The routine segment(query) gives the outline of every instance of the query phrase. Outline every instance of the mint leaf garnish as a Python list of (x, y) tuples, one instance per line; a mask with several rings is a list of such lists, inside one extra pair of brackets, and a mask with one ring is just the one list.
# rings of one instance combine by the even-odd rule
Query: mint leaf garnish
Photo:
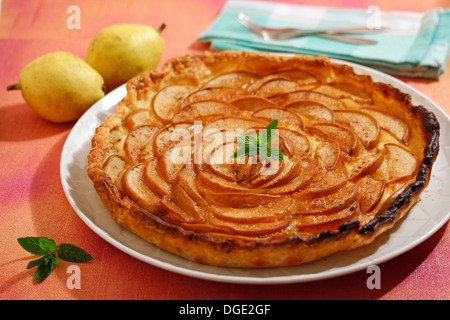
[(44, 251), (49, 252), (54, 252), (58, 248), (54, 240), (46, 238), (47, 237), (39, 237), (39, 245)]
[(283, 155), (282, 151), (278, 148), (277, 148), (274, 147), (269, 149), (270, 153), (268, 156), (271, 160), (276, 160), (280, 161), (283, 160)]
[(236, 142), (239, 149), (233, 154), (233, 158), (239, 158), (243, 156), (250, 156), (258, 154), (264, 157), (269, 160), (275, 160), (279, 161), (283, 160), (283, 154), (281, 150), (275, 147), (271, 147), (272, 138), (278, 125), (278, 119), (275, 119), (267, 126), (261, 135), (257, 131), (256, 136), (252, 135), (245, 135), (236, 137)]
[(244, 136), (240, 136), (236, 137), (236, 141), (239, 148), (234, 154), (233, 157), (236, 158), (247, 155), (253, 155), (257, 154), (258, 146), (258, 140), (259, 136), (257, 133), (257, 137), (248, 135)]
[(269, 123), (269, 124), (263, 132), (262, 137), (261, 137), (263, 144), (265, 141), (266, 145), (266, 146), (270, 146), (272, 140), (273, 134), (274, 134), (278, 124), (278, 119), (276, 119)]
[(38, 266), (34, 276), (36, 282), (40, 282), (42, 281), (50, 275), (53, 271), (55, 267), (55, 265), (52, 260), (53, 259), (44, 259), (44, 261)]
[(55, 241), (46, 237), (25, 237), (17, 239), (18, 243), (27, 251), (33, 254), (41, 257), (29, 262), (26, 268), (29, 269), (37, 267), (34, 277), (37, 282), (41, 282), (51, 274), (56, 266), (60, 263), (59, 259), (70, 262), (83, 263), (92, 260), (92, 256), (84, 250), (72, 244), (64, 244), (56, 245)]
[(27, 251), (30, 253), (37, 255), (43, 255), (49, 252), (45, 249), (41, 247), (41, 239), (46, 237), (24, 237), (22, 238), (18, 238), (17, 240), (22, 247)]
[(61, 259), (65, 261), (79, 263), (83, 263), (92, 260), (92, 256), (84, 250), (74, 245), (70, 244), (64, 244), (64, 243), (59, 245), (58, 256)]

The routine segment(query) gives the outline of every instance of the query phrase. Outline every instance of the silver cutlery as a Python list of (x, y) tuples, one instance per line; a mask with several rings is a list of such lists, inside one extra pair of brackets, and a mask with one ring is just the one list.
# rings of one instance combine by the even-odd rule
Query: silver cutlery
[(243, 25), (251, 31), (266, 40), (283, 40), (295, 37), (313, 35), (351, 43), (370, 44), (377, 43), (376, 40), (360, 38), (347, 35), (356, 33), (365, 34), (387, 30), (386, 28), (372, 29), (365, 27), (344, 28), (334, 29), (310, 29), (288, 28), (271, 28), (262, 26), (256, 23), (243, 13), (239, 13), (237, 16), (237, 20)]

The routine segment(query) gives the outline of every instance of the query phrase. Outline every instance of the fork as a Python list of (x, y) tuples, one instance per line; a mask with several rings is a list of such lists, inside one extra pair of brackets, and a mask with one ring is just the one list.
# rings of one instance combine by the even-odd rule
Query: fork
[(359, 38), (346, 35), (348, 33), (371, 33), (375, 31), (382, 31), (386, 28), (374, 29), (363, 27), (332, 29), (310, 29), (288, 28), (270, 28), (259, 25), (243, 13), (240, 13), (236, 16), (238, 21), (251, 31), (266, 40), (283, 40), (298, 36), (302, 36), (315, 35), (332, 39), (351, 43), (368, 44), (373, 44), (378, 42), (375, 40)]

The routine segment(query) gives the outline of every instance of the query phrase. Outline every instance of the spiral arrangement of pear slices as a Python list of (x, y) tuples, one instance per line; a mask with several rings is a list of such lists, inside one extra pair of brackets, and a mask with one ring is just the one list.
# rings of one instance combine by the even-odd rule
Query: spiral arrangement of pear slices
[[(196, 86), (180, 84), (166, 86), (156, 92), (149, 108), (143, 107), (129, 114), (121, 126), (111, 131), (111, 155), (104, 161), (103, 170), (112, 178), (122, 197), (164, 220), (196, 232), (215, 234), (223, 237), (271, 239), (312, 235), (327, 230), (334, 230), (350, 219), (359, 220), (362, 225), (377, 216), (415, 176), (421, 159), (409, 146), (411, 132), (407, 122), (379, 108), (374, 104), (370, 93), (349, 83), (323, 83), (315, 76), (302, 70), (289, 70), (261, 76), (243, 71), (236, 71), (216, 75)], [(269, 160), (256, 156), (248, 156), (235, 159), (231, 156), (237, 149), (235, 137), (264, 129), (273, 119), (279, 119), (275, 136), (283, 155), (283, 160)]]

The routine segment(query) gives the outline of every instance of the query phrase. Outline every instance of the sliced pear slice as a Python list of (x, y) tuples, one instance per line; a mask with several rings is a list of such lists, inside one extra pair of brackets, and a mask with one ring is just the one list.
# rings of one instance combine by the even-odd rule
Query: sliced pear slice
[(252, 207), (262, 205), (269, 205), (281, 200), (281, 195), (273, 195), (260, 193), (242, 192), (216, 192), (208, 190), (204, 190), (203, 197), (208, 201), (213, 204), (221, 206), (225, 206), (235, 208), (239, 208)]
[(316, 124), (309, 128), (309, 131), (319, 135), (323, 137), (325, 136), (332, 140), (336, 141), (339, 145), (340, 149), (341, 150), (350, 155), (353, 155), (357, 153), (358, 145), (358, 139), (354, 132), (344, 127), (340, 126), (336, 124), (326, 123), (320, 123)]
[(156, 157), (160, 156), (168, 149), (179, 143), (186, 143), (190, 142), (193, 134), (194, 128), (193, 123), (179, 123), (168, 125), (159, 130), (156, 134), (151, 146), (149, 145), (150, 150), (153, 150)]
[(179, 144), (167, 150), (162, 155), (158, 160), (159, 173), (165, 181), (171, 184), (174, 182), (178, 174), (185, 164), (189, 163), (192, 159), (193, 146), (190, 144)]
[(169, 86), (162, 89), (156, 94), (152, 102), (152, 107), (155, 114), (161, 120), (166, 122), (170, 121), (179, 109), (179, 104), (194, 88), (190, 86), (178, 85), (172, 85), (174, 86)]
[(102, 167), (102, 169), (105, 173), (109, 175), (114, 184), (115, 184), (121, 192), (122, 189), (122, 184), (121, 177), (123, 173), (127, 168), (128, 166), (124, 158), (118, 155), (112, 155), (107, 158)]
[(330, 123), (334, 122), (334, 114), (331, 109), (323, 105), (314, 102), (304, 101), (299, 101), (286, 105), (284, 108), (289, 111), (291, 111), (299, 115), (306, 123), (311, 124), (319, 122), (323, 122)]
[[(198, 186), (200, 193), (205, 192), (208, 190), (215, 192), (225, 192), (242, 193), (246, 193), (250, 190), (245, 186), (241, 185), (235, 181), (231, 181), (227, 179), (220, 177), (208, 172), (202, 171), (198, 171), (196, 179), (196, 185)], [(263, 192), (262, 190), (258, 192)]]
[(172, 191), (172, 195), (173, 201), (184, 213), (185, 217), (187, 216), (186, 220), (191, 221), (200, 221), (204, 219), (203, 209), (194, 201), (182, 187), (181, 185), (177, 184)]
[(265, 162), (258, 172), (249, 179), (245, 181), (241, 182), (241, 184), (249, 188), (258, 188), (261, 190), (268, 189), (263, 186), (269, 186), (275, 184), (279, 178), (286, 175), (291, 169), (294, 166), (295, 162), (288, 159), (281, 161), (269, 161)]
[[(165, 211), (163, 218), (166, 222), (167, 221), (178, 224), (181, 223), (181, 224), (185, 223), (188, 225), (196, 223), (203, 225), (201, 221), (196, 221), (197, 214), (192, 215), (186, 210), (181, 208), (170, 199), (164, 198), (161, 201), (161, 205)], [(194, 208), (197, 209), (199, 208)]]
[[(283, 152), (287, 151), (288, 155), (296, 160), (300, 160), (308, 156), (310, 152), (310, 142), (308, 138), (303, 134), (297, 131), (292, 130), (285, 128), (279, 128), (275, 133), (272, 139), (271, 146), (280, 148)], [(278, 141), (277, 138), (282, 138)]]
[(355, 216), (360, 212), (358, 202), (354, 201), (353, 203), (346, 207), (342, 210), (331, 213), (315, 214), (307, 215), (309, 214), (302, 214), (295, 217), (295, 223), (298, 228), (314, 226), (325, 224), (331, 224), (329, 223), (339, 222), (340, 225), (343, 221), (348, 220)]
[(183, 101), (181, 107), (183, 107), (193, 102), (208, 100), (227, 101), (231, 100), (240, 93), (239, 91), (234, 88), (226, 87), (215, 87), (211, 88), (207, 87), (208, 88), (201, 88), (189, 94)]
[(151, 213), (160, 213), (162, 209), (159, 196), (152, 192), (152, 190), (144, 183), (143, 174), (144, 168), (144, 164), (141, 163), (127, 169), (124, 173), (122, 177), (122, 183), (124, 192), (130, 199), (134, 201), (147, 211)]
[(395, 116), (379, 110), (372, 108), (361, 108), (362, 111), (367, 113), (374, 117), (379, 124), (381, 128), (387, 131), (393, 135), (401, 142), (407, 144), (410, 138), (410, 131), (409, 127), (407, 123), (401, 119)]
[(262, 120), (258, 119), (254, 119), (244, 118), (234, 117), (236, 118), (228, 118), (220, 119), (210, 122), (204, 126), (203, 131), (203, 136), (205, 140), (209, 137), (218, 133), (219, 132), (224, 132), (224, 129), (230, 131), (234, 136), (238, 133), (242, 132), (244, 135), (249, 129), (256, 128), (265, 128), (269, 122)]
[(232, 105), (224, 102), (213, 100), (207, 100), (203, 101), (194, 102), (183, 107), (177, 114), (173, 116), (172, 121), (175, 123), (180, 122), (184, 122), (189, 121), (193, 119), (198, 119), (202, 117), (215, 116), (233, 117), (239, 113), (239, 109)]
[(372, 102), (371, 95), (364, 88), (358, 87), (348, 83), (331, 83), (329, 84), (324, 84), (314, 89), (315, 92), (319, 92), (338, 99), (342, 99), (349, 98), (360, 104), (369, 104)]
[(232, 156), (236, 149), (234, 141), (226, 143), (223, 143), (210, 152), (209, 151), (210, 148), (203, 148), (204, 151), (203, 156), (204, 164), (210, 171), (216, 175), (231, 181), (237, 181), (237, 174), (235, 164), (238, 161), (232, 157)]
[(316, 76), (308, 72), (301, 70), (295, 69), (283, 71), (273, 73), (273, 76), (277, 77), (286, 78), (284, 79), (294, 80), (302, 86), (315, 84), (319, 82), (319, 81)]
[(196, 173), (191, 165), (185, 165), (179, 173), (177, 177), (176, 183), (180, 185), (184, 190), (200, 207), (205, 207), (209, 205), (201, 195), (197, 187), (196, 182)]
[(290, 215), (286, 215), (286, 216), (272, 221), (255, 223), (242, 223), (234, 222), (217, 218), (213, 214), (209, 219), (211, 223), (219, 229), (215, 232), (221, 232), (229, 234), (234, 234), (248, 236), (261, 236), (279, 231), (288, 226), (290, 221)]
[(385, 153), (384, 150), (379, 150), (375, 148), (368, 151), (362, 152), (358, 157), (353, 160), (355, 161), (347, 162), (346, 164), (347, 172), (348, 170), (349, 179), (353, 179), (361, 176), (362, 175), (366, 175), (374, 173), (380, 166), (383, 162)]
[(261, 77), (255, 74), (243, 71), (228, 72), (230, 73), (221, 74), (213, 78), (204, 84), (203, 87), (211, 87), (209, 88), (218, 87), (226, 87), (241, 88), (245, 88), (253, 83)]
[(286, 197), (278, 202), (271, 206), (260, 206), (244, 208), (233, 208), (217, 206), (211, 207), (210, 211), (211, 211), (213, 215), (220, 219), (225, 220), (242, 223), (258, 223), (264, 221), (270, 221), (277, 220), (283, 218), (287, 215), (291, 214), (294, 201), (293, 199)]
[(400, 146), (396, 144), (385, 144), (386, 153), (384, 158), (385, 160), (381, 165), (377, 173), (380, 177), (390, 183), (407, 180), (413, 177), (416, 173), (418, 169), (419, 164), (419, 160), (416, 155), (415, 155), (405, 148)]
[(299, 191), (298, 196), (324, 195), (333, 192), (338, 189), (342, 187), (349, 179), (349, 174), (345, 165), (341, 164), (340, 166), (331, 171), (327, 170), (318, 170), (318, 176), (314, 177), (314, 181), (308, 185), (306, 189)]
[(242, 182), (247, 180), (253, 177), (254, 176), (256, 171), (259, 171), (262, 166), (261, 162), (257, 162), (256, 157), (258, 156), (254, 155), (252, 156), (244, 156), (244, 163), (240, 163), (236, 162), (237, 163), (233, 166), (235, 167), (236, 179), (237, 181), (242, 183)]
[(148, 109), (138, 109), (134, 111), (129, 115), (128, 116), (124, 122), (124, 126), (125, 126), (131, 131), (135, 129), (140, 126), (146, 125), (150, 125), (154, 124), (150, 117), (150, 113)]
[(315, 214), (334, 213), (350, 206), (356, 200), (359, 193), (358, 190), (359, 190), (355, 183), (348, 182), (335, 192), (323, 196), (313, 197), (296, 197), (296, 212), (302, 214)]
[(272, 78), (264, 82), (256, 89), (255, 94), (266, 98), (270, 98), (276, 96), (285, 94), (294, 91), (298, 90), (302, 87), (297, 81), (280, 78), (276, 79)]
[(235, 100), (230, 101), (231, 104), (237, 107), (241, 110), (244, 110), (252, 113), (262, 109), (269, 108), (275, 108), (277, 107), (274, 103), (267, 99), (262, 97), (252, 96), (247, 96), (245, 97), (239, 98)]
[(130, 161), (134, 163), (138, 162), (140, 157), (141, 151), (145, 145), (149, 142), (159, 129), (156, 127), (148, 125), (144, 126), (141, 126), (130, 132), (127, 137), (125, 141), (123, 146), (125, 153)]
[(153, 137), (149, 139), (145, 145), (143, 147), (140, 152), (139, 158), (139, 162), (143, 162), (147, 161), (147, 159), (152, 157), (155, 156), (154, 149), (154, 142), (155, 136), (153, 136)]
[(163, 179), (159, 173), (158, 168), (158, 162), (157, 158), (151, 158), (145, 165), (143, 175), (144, 181), (146, 184), (153, 192), (162, 197), (168, 197), (171, 195), (171, 191), (172, 187), (167, 181)]
[(287, 110), (276, 108), (266, 108), (257, 111), (253, 113), (254, 117), (265, 120), (269, 122), (273, 121), (274, 119), (278, 119), (279, 125), (285, 127), (295, 129), (303, 129), (303, 123), (300, 117), (295, 113)]
[(255, 188), (261, 188), (261, 186), (277, 179), (277, 178), (285, 169), (287, 161), (268, 161), (263, 164), (259, 167), (259, 162), (253, 165), (255, 168), (251, 171), (252, 175), (249, 179), (241, 182), (242, 185), (252, 189)]
[(360, 207), (362, 213), (368, 212), (375, 208), (382, 198), (385, 188), (386, 183), (385, 180), (380, 180), (369, 177), (365, 177), (359, 181), (358, 185), (360, 192), (358, 195), (358, 199)]
[(314, 143), (315, 154), (319, 157), (324, 164), (327, 170), (331, 170), (335, 168), (340, 162), (340, 148), (338, 143), (334, 141), (330, 140), (322, 139), (317, 139)]
[(306, 159), (300, 162), (300, 167), (297, 163), (291, 168), (289, 172), (276, 182), (276, 184), (268, 188), (267, 193), (270, 194), (286, 194), (295, 192), (300, 189), (305, 188), (312, 180), (316, 173), (318, 169), (318, 162), (316, 158)]
[(296, 102), (306, 101), (311, 102), (325, 106), (332, 110), (341, 110), (345, 109), (344, 103), (334, 98), (318, 92), (305, 91), (299, 90), (300, 91), (295, 91), (271, 98), (271, 99), (277, 106), (283, 107)]
[(340, 123), (345, 124), (352, 128), (355, 133), (358, 137), (362, 144), (367, 148), (371, 148), (377, 145), (379, 141), (380, 135), (380, 127), (377, 121), (373, 117), (366, 113), (359, 111), (349, 111), (335, 111), (335, 120)]
[(278, 169), (275, 175), (271, 172), (262, 172), (260, 176), (270, 176), (270, 179), (265, 178), (265, 182), (262, 186), (262, 188), (268, 189), (276, 186), (283, 185), (293, 180), (298, 177), (302, 170), (302, 162), (299, 160), (284, 159), (282, 162), (278, 161), (271, 161), (271, 163), (277, 164), (276, 167), (281, 169)]

